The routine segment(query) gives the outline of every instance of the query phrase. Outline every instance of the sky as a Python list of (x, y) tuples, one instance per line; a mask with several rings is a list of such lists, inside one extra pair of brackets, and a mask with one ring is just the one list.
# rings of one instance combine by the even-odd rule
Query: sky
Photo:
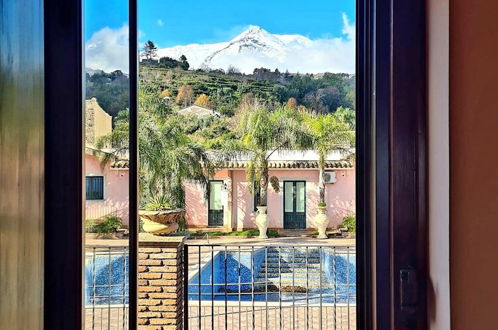
[[(355, 0), (311, 0), (307, 1), (297, 0), (183, 0), (139, 0), (139, 41), (141, 45), (147, 40), (151, 40), (160, 48), (196, 43), (214, 43), (229, 40), (243, 31), (250, 25), (257, 25), (274, 34), (300, 34), (313, 40), (318, 39), (347, 38), (344, 34), (345, 24), (343, 19), (344, 14), (351, 22), (355, 22)], [(85, 39), (87, 46), (87, 63), (107, 68), (125, 66), (127, 60), (122, 50), (126, 47), (128, 30), (127, 22), (128, 18), (127, 10), (128, 2), (124, 0), (85, 0)], [(113, 57), (113, 61), (101, 58), (104, 54)]]

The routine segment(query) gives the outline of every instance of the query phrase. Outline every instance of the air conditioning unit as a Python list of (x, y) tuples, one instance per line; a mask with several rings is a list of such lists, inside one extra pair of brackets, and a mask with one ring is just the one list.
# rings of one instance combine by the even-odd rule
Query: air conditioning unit
[(324, 182), (327, 183), (332, 183), (332, 184), (337, 182), (336, 173), (337, 172), (325, 172), (324, 177)]

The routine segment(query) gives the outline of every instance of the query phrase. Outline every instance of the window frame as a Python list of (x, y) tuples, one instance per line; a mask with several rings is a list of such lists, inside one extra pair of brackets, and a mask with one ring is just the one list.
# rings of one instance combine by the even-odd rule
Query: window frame
[(85, 193), (86, 201), (97, 202), (103, 201), (106, 199), (105, 182), (105, 176), (103, 175), (99, 175), (95, 174), (97, 175), (86, 175), (85, 178), (86, 180), (96, 178), (101, 178), (102, 180), (102, 198), (89, 198), (88, 194), (87, 183), (86, 181), (85, 184)]
[[(415, 0), (396, 1), (357, 0), (357, 71), (357, 200), (357, 273), (358, 293), (357, 308), (359, 329), (402, 329), (427, 327), (426, 295), (427, 260), (426, 253), (426, 128), (425, 1)], [(46, 329), (78, 329), (82, 323), (83, 281), (83, 161), (83, 64), (82, 1), (44, 0), (45, 89), (45, 265), (44, 320)], [(137, 71), (138, 59), (137, 0), (129, 0), (130, 53), (130, 219), (137, 219)], [(130, 329), (136, 328), (137, 273), (138, 230), (136, 221), (130, 221), (130, 298), (129, 313)], [(417, 303), (412, 306), (401, 307), (400, 269), (415, 269), (418, 278)], [(62, 266), (66, 267), (64, 272), (52, 272)], [(81, 223), (67, 219), (82, 219)]]
[[(427, 244), (426, 191), (427, 187), (426, 164), (426, 83), (426, 4), (424, 0), (389, 1), (373, 0), (357, 0), (357, 7), (357, 125), (357, 159), (356, 164), (357, 192), (357, 241), (358, 329), (427, 329)], [(401, 271), (408, 271), (413, 275), (414, 281), (402, 288)], [(402, 303), (402, 296), (409, 298)]]

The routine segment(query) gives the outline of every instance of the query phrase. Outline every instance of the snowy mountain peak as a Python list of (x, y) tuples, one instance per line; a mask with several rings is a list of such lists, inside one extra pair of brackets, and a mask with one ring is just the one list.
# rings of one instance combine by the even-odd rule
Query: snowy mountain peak
[(247, 38), (263, 39), (267, 38), (271, 38), (271, 34), (259, 26), (251, 25), (249, 27), (237, 36), (232, 39), (231, 42)]
[(226, 42), (210, 44), (195, 44), (159, 49), (157, 53), (158, 58), (166, 56), (178, 59), (182, 55), (186, 55), (192, 69), (202, 68), (219, 69), (226, 70), (230, 67), (235, 67), (244, 73), (252, 73), (254, 69), (263, 67), (273, 70), (277, 68), (281, 71), (308, 73), (331, 72), (354, 72), (354, 40), (338, 38), (312, 40), (302, 35), (292, 34), (284, 35), (271, 33), (259, 26), (250, 25), (243, 32)]

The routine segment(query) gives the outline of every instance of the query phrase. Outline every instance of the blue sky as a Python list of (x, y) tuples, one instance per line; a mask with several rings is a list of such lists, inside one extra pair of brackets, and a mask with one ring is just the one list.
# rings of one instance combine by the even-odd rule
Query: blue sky
[[(272, 33), (283, 34), (301, 34), (312, 39), (335, 36), (339, 37), (343, 28), (342, 14), (345, 13), (351, 21), (355, 22), (355, 0), (312, 0), (308, 1), (296, 0), (231, 0), (184, 0), (180, 1), (164, 0), (139, 0), (139, 27), (141, 34), (140, 43), (151, 39), (160, 47), (167, 47), (192, 43), (208, 43), (226, 41), (240, 33), (249, 25), (258, 25)], [(121, 28), (128, 21), (127, 6), (127, 0), (85, 0), (85, 39), (89, 40), (94, 33), (105, 27), (113, 29)]]

